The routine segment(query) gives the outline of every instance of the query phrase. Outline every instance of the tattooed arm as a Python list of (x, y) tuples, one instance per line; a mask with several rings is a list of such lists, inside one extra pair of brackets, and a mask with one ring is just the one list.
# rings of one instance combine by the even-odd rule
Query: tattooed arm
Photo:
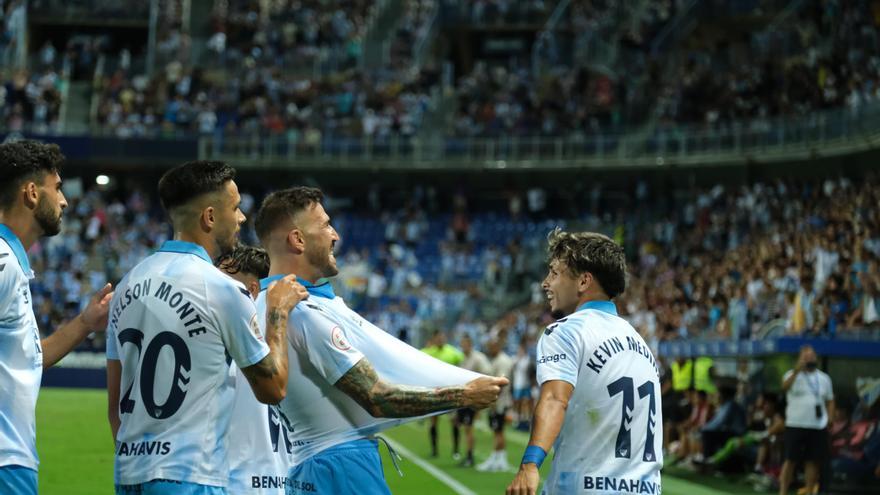
[(257, 400), (267, 404), (276, 404), (285, 398), (286, 392), (286, 385), (288, 374), (287, 348), (284, 337), (287, 329), (288, 313), (277, 309), (269, 308), (267, 314), (265, 338), (270, 351), (264, 358), (252, 366), (246, 367), (241, 370), (249, 382)]
[(496, 400), (501, 389), (507, 382), (506, 378), (484, 377), (478, 378), (468, 383), (455, 386), (433, 388), (409, 386), (389, 383), (379, 378), (374, 368), (366, 358), (363, 358), (347, 372), (334, 385), (353, 399), (374, 417), (409, 417), (418, 416), (434, 412), (463, 407), (484, 408)]
[(306, 289), (296, 281), (295, 276), (291, 275), (280, 280), (269, 288), (267, 295), (267, 310), (265, 334), (265, 339), (270, 351), (265, 357), (254, 365), (242, 368), (242, 372), (248, 380), (258, 401), (268, 404), (276, 404), (285, 398), (288, 375), (288, 360), (286, 339), (288, 315), (298, 302), (308, 297)]

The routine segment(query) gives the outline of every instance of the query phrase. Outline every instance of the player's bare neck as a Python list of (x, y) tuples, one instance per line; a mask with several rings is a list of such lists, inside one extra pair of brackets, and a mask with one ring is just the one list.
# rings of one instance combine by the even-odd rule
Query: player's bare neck
[(174, 240), (193, 243), (199, 245), (205, 249), (212, 261), (215, 261), (219, 255), (219, 249), (212, 238), (199, 232), (194, 232), (190, 230), (179, 230), (175, 229), (174, 236)]
[(273, 257), (270, 253), (270, 276), (281, 275), (296, 274), (297, 278), (304, 280), (314, 285), (322, 278), (318, 271), (313, 269), (305, 263), (300, 263), (298, 257), (286, 256), (281, 256)]

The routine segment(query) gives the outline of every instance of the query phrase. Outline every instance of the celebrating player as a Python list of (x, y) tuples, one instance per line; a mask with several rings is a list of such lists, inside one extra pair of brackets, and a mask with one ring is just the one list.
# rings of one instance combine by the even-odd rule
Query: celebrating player
[(172, 220), (175, 240), (165, 242), (159, 251), (135, 266), (122, 280), (112, 302), (107, 337), (109, 419), (116, 442), (115, 482), (117, 494), (225, 494), (229, 474), (226, 435), (234, 394), (234, 379), (230, 365), (234, 360), (248, 380), (258, 401), (275, 404), (284, 397), (287, 379), (287, 348), (284, 339), (289, 311), (307, 295), (292, 276), (279, 281), (267, 293), (267, 324), (265, 334), (259, 331), (255, 306), (246, 288), (214, 267), (211, 262), (234, 248), (244, 216), (239, 208), (240, 196), (234, 180), (235, 170), (221, 162), (198, 161), (186, 163), (167, 172), (159, 182), (160, 201)]
[[(290, 317), (288, 338), (291, 344), (287, 399), (281, 402), (280, 409), (294, 436), (294, 464), (288, 475), (287, 494), (388, 494), (378, 450), (378, 442), (370, 437), (397, 421), (375, 419), (412, 417), (463, 407), (484, 408), (496, 399), (507, 379), (482, 376), (438, 361), (405, 344), (369, 323), (347, 307), (324, 279), (338, 274), (333, 248), (339, 237), (321, 203), (323, 195), (319, 189), (296, 187), (269, 194), (256, 216), (255, 229), (271, 260), (270, 276), (263, 285), (288, 273), (297, 273), (311, 295), (310, 299), (297, 307)], [(262, 292), (258, 299), (258, 308), (265, 304), (266, 297)], [(466, 383), (465, 377), (478, 377)]]
[[(291, 449), (289, 434), (280, 418), (276, 406), (264, 404), (256, 400), (249, 384), (241, 371), (236, 368), (235, 394), (227, 438), (229, 446), (229, 482), (228, 491), (230, 495), (280, 495), (284, 493)], [(243, 284), (255, 300), (260, 291), (260, 280), (269, 275), (269, 258), (264, 249), (252, 246), (240, 245), (217, 262), (218, 268)]]
[(518, 473), (507, 489), (507, 495), (535, 495), (539, 481), (539, 468), (552, 444), (555, 449), (554, 460), (543, 490), (544, 494), (622, 493), (660, 493), (660, 469), (662, 465), (662, 440), (659, 372), (653, 355), (637, 332), (618, 315), (612, 299), (624, 291), (626, 283), (626, 264), (623, 249), (606, 236), (594, 233), (569, 233), (556, 229), (549, 236), (549, 272), (543, 283), (554, 317), (561, 318), (546, 329), (537, 346), (537, 381), (540, 386), (540, 396), (535, 411), (531, 437)]
[(62, 212), (68, 206), (61, 187), (59, 171), (64, 159), (57, 145), (24, 140), (0, 145), (0, 258), (0, 494), (32, 495), (37, 493), (37, 473), (38, 461), (36, 449), (35, 410), (43, 370), (52, 366), (84, 340), (90, 332), (104, 329), (106, 325), (109, 303), (112, 296), (110, 283), (93, 295), (85, 310), (45, 339), (41, 339), (33, 309), (29, 281), (34, 277), (26, 252), (40, 237), (57, 235), (61, 231)]

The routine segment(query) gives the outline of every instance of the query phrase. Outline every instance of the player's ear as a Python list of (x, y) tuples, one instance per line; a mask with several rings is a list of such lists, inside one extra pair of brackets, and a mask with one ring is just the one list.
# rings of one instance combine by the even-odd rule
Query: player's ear
[(288, 232), (286, 240), (289, 249), (290, 249), (297, 254), (304, 252), (305, 246), (305, 241), (303, 233), (300, 229), (294, 228)]
[(39, 201), (39, 187), (37, 183), (29, 180), (30, 181), (25, 182), (23, 186), (22, 193), (24, 198), (25, 206), (31, 209), (35, 208)]
[(215, 223), (216, 217), (215, 219), (216, 212), (214, 206), (208, 206), (202, 210), (200, 217), (201, 223), (208, 231), (212, 230)]
[(578, 288), (581, 293), (585, 292), (593, 285), (594, 279), (592, 274), (588, 272), (585, 272), (579, 276), (578, 281)]

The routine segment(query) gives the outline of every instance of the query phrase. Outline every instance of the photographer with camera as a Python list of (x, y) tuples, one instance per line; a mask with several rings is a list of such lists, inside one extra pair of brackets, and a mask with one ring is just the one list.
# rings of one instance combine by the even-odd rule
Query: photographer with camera
[(819, 493), (819, 470), (822, 462), (826, 460), (829, 450), (829, 436), (827, 427), (834, 412), (832, 384), (830, 376), (818, 369), (818, 358), (812, 346), (805, 345), (800, 348), (799, 358), (795, 367), (784, 374), (782, 387), (787, 399), (784, 440), (785, 458), (780, 481), (780, 495), (787, 495), (797, 463), (804, 462), (806, 491), (807, 495)]

